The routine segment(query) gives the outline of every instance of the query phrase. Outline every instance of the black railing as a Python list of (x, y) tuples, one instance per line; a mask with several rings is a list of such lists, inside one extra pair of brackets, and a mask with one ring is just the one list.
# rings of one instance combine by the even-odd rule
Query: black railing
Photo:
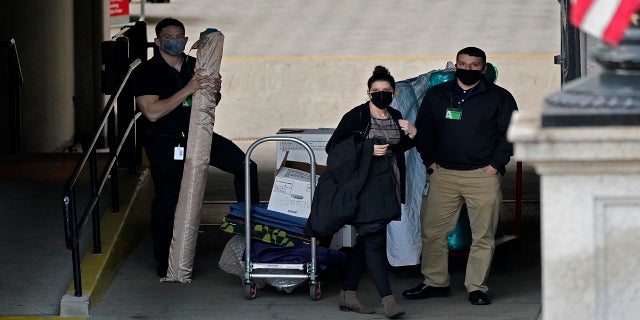
[(6, 76), (0, 77), (0, 85), (6, 88), (2, 95), (3, 103), (8, 110), (2, 110), (1, 114), (5, 117), (3, 125), (7, 127), (2, 131), (8, 133), (8, 146), (4, 146), (5, 150), (0, 153), (1, 154), (12, 154), (19, 153), (21, 148), (20, 142), (21, 138), (20, 134), (21, 128), (21, 91), (23, 80), (21, 68), (16, 43), (14, 39), (6, 41), (0, 41), (0, 46), (2, 50), (6, 50), (6, 55), (3, 51), (2, 55), (7, 57), (6, 65), (0, 66), (0, 71), (6, 72)]
[[(134, 115), (128, 126), (120, 138), (118, 145), (110, 145), (110, 158), (100, 177), (98, 177), (96, 143), (109, 120), (118, 111), (114, 106), (116, 101), (134, 68), (140, 64), (141, 60), (137, 59), (130, 64), (126, 74), (116, 93), (111, 96), (103, 111), (101, 122), (91, 143), (84, 152), (74, 169), (63, 190), (63, 208), (65, 239), (67, 248), (72, 251), (73, 272), (75, 296), (82, 296), (81, 272), (80, 267), (80, 237), (85, 226), (91, 217), (93, 234), (93, 254), (101, 254), (100, 229), (100, 214), (98, 205), (102, 191), (106, 183), (107, 179), (111, 178), (112, 211), (119, 212), (118, 170), (116, 164), (120, 151), (136, 121), (141, 116), (139, 112)], [(77, 213), (77, 206), (75, 194), (75, 188), (81, 173), (89, 162), (89, 168), (91, 191), (91, 199), (79, 217)], [(116, 134), (113, 130), (110, 134)]]

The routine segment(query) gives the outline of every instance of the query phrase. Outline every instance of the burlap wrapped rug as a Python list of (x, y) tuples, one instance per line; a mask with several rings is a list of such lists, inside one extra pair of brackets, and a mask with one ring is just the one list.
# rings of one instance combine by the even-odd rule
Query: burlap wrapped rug
[[(190, 283), (192, 272), (203, 200), (210, 157), (210, 150), (217, 103), (217, 92), (212, 88), (197, 90), (193, 95), (189, 129), (183, 176), (175, 215), (173, 237), (170, 249), (167, 275), (160, 281)], [(201, 33), (199, 40), (193, 45), (192, 49), (197, 49), (196, 70), (202, 68), (205, 74), (217, 77), (219, 73), (223, 49), (224, 35), (215, 29), (208, 29)]]

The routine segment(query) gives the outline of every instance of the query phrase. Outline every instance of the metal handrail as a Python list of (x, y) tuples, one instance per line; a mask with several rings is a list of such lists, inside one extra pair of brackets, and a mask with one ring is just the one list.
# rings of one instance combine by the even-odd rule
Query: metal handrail
[[(107, 179), (112, 176), (111, 184), (117, 184), (117, 169), (114, 167), (121, 149), (137, 119), (140, 117), (141, 113), (137, 113), (130, 122), (115, 151), (111, 153), (111, 158), (104, 170), (99, 181), (97, 175), (97, 162), (96, 143), (108, 122), (109, 116), (114, 112), (114, 103), (122, 91), (132, 71), (141, 63), (141, 59), (136, 59), (129, 66), (126, 74), (116, 93), (110, 97), (102, 113), (102, 119), (94, 137), (81, 159), (77, 163), (63, 190), (63, 209), (65, 240), (66, 246), (72, 253), (73, 272), (75, 296), (82, 297), (82, 291), (80, 261), (80, 238), (82, 230), (88, 221), (91, 212), (93, 236), (93, 250), (95, 254), (101, 253), (100, 240), (100, 228), (99, 213), (97, 204)], [(82, 170), (86, 167), (87, 162), (89, 162), (91, 193), (91, 200), (79, 218), (77, 214), (74, 188)], [(114, 211), (119, 211), (119, 199), (117, 185), (113, 185), (112, 190), (112, 200)]]
[(21, 110), (20, 106), (21, 94), (21, 89), (23, 85), (23, 76), (15, 40), (13, 38), (7, 41), (0, 41), (0, 47), (6, 47), (8, 51), (7, 69), (9, 88), (9, 94), (11, 95), (6, 104), (8, 108), (10, 121), (9, 138), (9, 145), (8, 149), (10, 153), (17, 153), (21, 150), (20, 141), (21, 122), (20, 119)]

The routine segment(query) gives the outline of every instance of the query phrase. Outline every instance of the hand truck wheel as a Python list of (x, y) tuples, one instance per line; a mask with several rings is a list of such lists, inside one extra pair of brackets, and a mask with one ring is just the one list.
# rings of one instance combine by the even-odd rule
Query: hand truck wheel
[(309, 294), (311, 299), (311, 300), (316, 301), (320, 300), (321, 294), (321, 287), (320, 283), (315, 283), (317, 284), (310, 284)]
[(246, 299), (251, 300), (255, 299), (257, 291), (255, 283), (251, 282), (252, 283), (245, 283), (244, 286), (244, 292)]

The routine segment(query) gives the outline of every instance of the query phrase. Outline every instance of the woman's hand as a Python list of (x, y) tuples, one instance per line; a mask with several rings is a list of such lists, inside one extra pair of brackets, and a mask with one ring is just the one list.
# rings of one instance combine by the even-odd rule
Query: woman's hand
[(373, 155), (376, 156), (383, 156), (387, 153), (387, 149), (389, 145), (390, 144), (374, 144), (373, 147)]
[(409, 138), (413, 139), (417, 133), (417, 130), (415, 126), (409, 121), (404, 119), (399, 119), (398, 122), (400, 126), (400, 128), (408, 134)]

